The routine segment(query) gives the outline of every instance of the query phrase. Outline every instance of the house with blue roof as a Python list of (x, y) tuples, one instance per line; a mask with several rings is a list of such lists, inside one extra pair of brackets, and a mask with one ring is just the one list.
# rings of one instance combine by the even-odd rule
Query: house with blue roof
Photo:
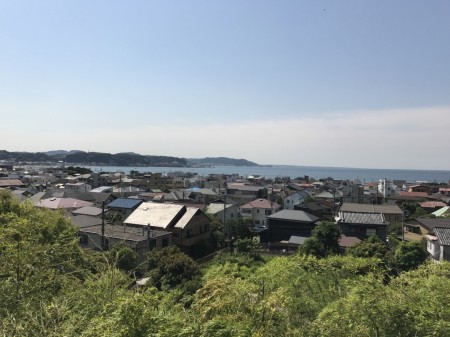
[(123, 220), (133, 213), (133, 211), (139, 207), (143, 203), (143, 199), (118, 198), (110, 203), (106, 206), (108, 213), (108, 217), (113, 224), (122, 224)]

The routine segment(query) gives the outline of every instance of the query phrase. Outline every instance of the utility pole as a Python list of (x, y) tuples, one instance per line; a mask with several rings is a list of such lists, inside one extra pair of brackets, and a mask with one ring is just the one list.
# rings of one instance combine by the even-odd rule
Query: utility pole
[(147, 235), (148, 247), (149, 252), (151, 248), (150, 235), (150, 223), (148, 223), (147, 228)]
[(404, 233), (404, 215), (403, 202), (402, 205), (402, 242), (406, 241), (405, 240)]
[(105, 201), (103, 201), (102, 204), (102, 218), (101, 235), (101, 246), (102, 250), (105, 250)]
[(226, 227), (226, 196), (224, 193), (223, 200), (223, 223), (224, 237), (228, 242), (228, 248), (229, 246), (228, 229)]

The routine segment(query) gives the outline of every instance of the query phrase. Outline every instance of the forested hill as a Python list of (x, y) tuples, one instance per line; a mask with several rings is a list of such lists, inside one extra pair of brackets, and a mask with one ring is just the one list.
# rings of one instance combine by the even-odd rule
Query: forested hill
[(142, 155), (131, 153), (120, 153), (116, 154), (93, 152), (79, 152), (67, 155), (66, 155), (64, 159), (67, 163), (76, 163), (95, 164), (117, 166), (158, 166), (181, 167), (188, 165), (186, 159), (177, 157), (165, 156), (160, 156)]
[(244, 159), (237, 159), (222, 157), (191, 159), (169, 156), (142, 155), (131, 152), (113, 154), (109, 153), (93, 152), (87, 152), (75, 150), (69, 151), (61, 150), (35, 153), (27, 152), (9, 152), (4, 150), (0, 150), (0, 160), (9, 161), (19, 163), (27, 162), (28, 163), (56, 163), (59, 161), (64, 161), (68, 163), (91, 165), (126, 166), (160, 166), (175, 167), (198, 166), (259, 166), (255, 163)]
[(188, 165), (186, 159), (182, 158), (167, 156), (161, 156), (143, 155), (132, 153), (119, 153), (115, 154), (107, 153), (94, 152), (72, 151), (68, 152), (60, 150), (61, 151), (54, 151), (33, 153), (27, 152), (9, 152), (4, 150), (0, 150), (0, 160), (4, 160), (18, 163), (22, 162), (33, 163), (55, 163), (61, 160), (70, 163), (93, 165), (129, 166), (158, 166), (181, 167)]

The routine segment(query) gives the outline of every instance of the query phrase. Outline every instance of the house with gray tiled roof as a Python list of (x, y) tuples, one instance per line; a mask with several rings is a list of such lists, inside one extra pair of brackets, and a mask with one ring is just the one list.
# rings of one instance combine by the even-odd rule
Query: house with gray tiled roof
[(77, 215), (86, 215), (90, 216), (101, 217), (102, 215), (102, 209), (98, 207), (92, 206), (87, 206), (80, 208), (73, 211), (72, 210), (72, 214)]
[(366, 239), (371, 236), (377, 236), (382, 242), (386, 242), (387, 238), (387, 231), (389, 223), (384, 217), (383, 213), (355, 213), (340, 211), (334, 219), (339, 227), (341, 234), (352, 237), (356, 237), (362, 240)]
[(271, 242), (289, 240), (291, 236), (310, 237), (311, 235), (311, 231), (315, 228), (319, 218), (306, 212), (298, 210), (282, 210), (271, 215), (267, 216), (268, 234), (268, 241)]
[(367, 214), (382, 214), (385, 220), (392, 223), (397, 222), (402, 222), (403, 211), (396, 205), (392, 205), (384, 204), (380, 205), (376, 204), (370, 204), (348, 203), (344, 202), (339, 209), (340, 212), (354, 213)]

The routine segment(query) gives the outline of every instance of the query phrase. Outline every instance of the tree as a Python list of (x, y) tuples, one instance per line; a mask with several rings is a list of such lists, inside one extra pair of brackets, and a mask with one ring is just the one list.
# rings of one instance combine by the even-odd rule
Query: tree
[(376, 257), (374, 258), (384, 259), (389, 250), (386, 244), (385, 244), (376, 236), (370, 236), (369, 238), (363, 241), (358, 243), (351, 247), (347, 250), (347, 254), (357, 257)]
[(428, 255), (423, 243), (419, 241), (412, 241), (410, 242), (401, 242), (395, 250), (393, 259), (393, 263), (395, 267), (400, 271), (405, 271), (410, 270), (416, 268), (420, 265), (427, 259)]
[(419, 218), (426, 217), (428, 214), (422, 207), (418, 206), (415, 210), (414, 214), (411, 216), (414, 218)]
[(321, 222), (312, 232), (312, 236), (304, 242), (300, 248), (300, 252), (307, 255), (313, 255), (319, 257), (323, 257), (331, 254), (335, 254), (339, 253), (339, 246), (340, 232), (336, 224), (329, 222)]
[(48, 315), (42, 311), (64, 293), (66, 287), (76, 287), (90, 275), (89, 264), (78, 244), (79, 240), (76, 230), (69, 221), (61, 213), (35, 207), (30, 203), (19, 203), (8, 193), (0, 192), (0, 304), (0, 317), (5, 318), (0, 329), (6, 335), (47, 335), (42, 333), (43, 327), (36, 323), (34, 327), (29, 323), (38, 319), (36, 315)]
[(129, 247), (124, 244), (119, 244), (113, 246), (108, 252), (112, 263), (118, 268), (126, 272), (130, 272), (136, 268), (137, 264), (137, 255), (135, 251)]
[(150, 278), (153, 285), (159, 289), (169, 289), (174, 288), (188, 281), (193, 280), (196, 276), (200, 275), (200, 270), (197, 263), (175, 246), (170, 246), (159, 250), (153, 250), (149, 253), (147, 258), (142, 267), (147, 270), (146, 275)]
[(250, 228), (251, 219), (245, 219), (241, 217), (238, 217), (240, 218), (229, 220), (227, 221), (225, 225), (226, 232), (229, 238), (233, 238), (234, 240), (252, 237), (252, 233), (250, 231), (249, 226)]

